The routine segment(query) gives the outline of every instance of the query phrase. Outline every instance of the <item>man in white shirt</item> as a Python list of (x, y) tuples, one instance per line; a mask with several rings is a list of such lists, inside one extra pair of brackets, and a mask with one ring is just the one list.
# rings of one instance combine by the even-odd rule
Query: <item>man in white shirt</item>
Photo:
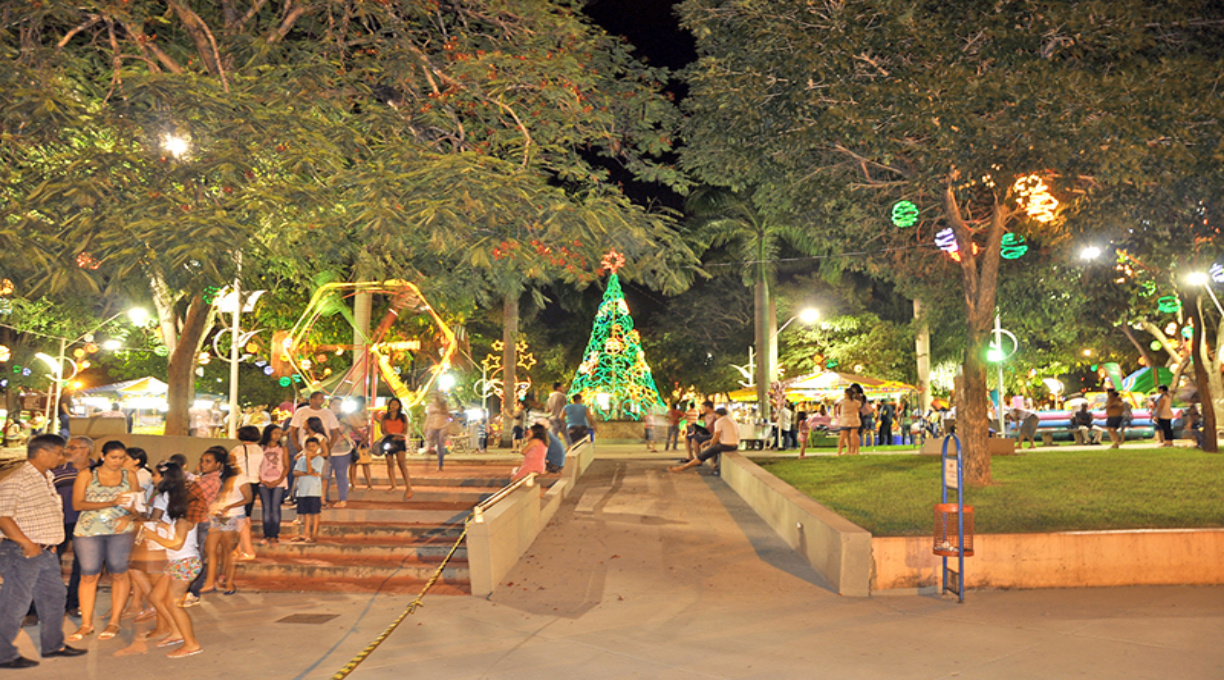
[(700, 465), (706, 461), (724, 452), (734, 451), (738, 449), (740, 440), (738, 423), (730, 416), (726, 407), (718, 407), (714, 412), (718, 417), (713, 426), (711, 439), (694, 459), (682, 465), (667, 468), (672, 472), (681, 472)]
[(790, 432), (792, 425), (792, 420), (793, 414), (789, 407), (789, 404), (784, 404), (777, 414), (778, 435), (777, 450), (785, 450), (791, 447), (790, 436)]
[(335, 444), (340, 436), (340, 425), (334, 412), (324, 407), (325, 395), (322, 391), (315, 391), (310, 395), (309, 404), (296, 410), (290, 422), (289, 433), (291, 439), (298, 444), (300, 450), (305, 448), (305, 440), (309, 434), (305, 429), (307, 420), (312, 417), (318, 417), (329, 435), (330, 444)]
[(549, 396), (546, 403), (546, 409), (548, 413), (549, 429), (568, 445), (573, 443), (569, 441), (565, 420), (564, 411), (567, 400), (566, 394), (561, 389), (563, 383), (557, 382), (553, 384), (553, 391)]

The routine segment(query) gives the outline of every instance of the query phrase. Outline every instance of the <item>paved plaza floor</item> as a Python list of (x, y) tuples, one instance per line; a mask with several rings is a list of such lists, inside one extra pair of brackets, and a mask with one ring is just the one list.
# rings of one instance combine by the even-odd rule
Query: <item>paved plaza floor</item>
[[(433, 596), (351, 675), (358, 680), (389, 678), (841, 678), (1111, 678), (1224, 678), (1224, 587), (1152, 587), (1017, 591), (970, 591), (966, 602), (913, 593), (859, 599), (839, 597), (719, 480), (704, 471), (670, 475), (663, 458), (643, 456), (635, 448), (607, 447), (552, 522), (491, 598)], [(87, 640), (89, 655), (76, 659), (51, 659), (36, 669), (9, 673), (12, 677), (57, 678), (328, 678), (378, 635), (412, 598), (403, 595), (214, 594), (193, 611), (205, 653), (176, 662), (134, 640), (132, 623), (116, 641)], [(20, 637), (23, 649), (33, 654), (28, 628)]]

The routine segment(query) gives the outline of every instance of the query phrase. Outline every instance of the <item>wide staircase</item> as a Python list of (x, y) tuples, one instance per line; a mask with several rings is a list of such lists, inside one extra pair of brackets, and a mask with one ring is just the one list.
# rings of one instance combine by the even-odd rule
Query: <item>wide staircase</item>
[[(257, 546), (257, 559), (239, 564), (237, 587), (243, 590), (272, 591), (327, 591), (416, 593), (434, 573), (463, 531), (463, 522), (474, 506), (508, 483), (512, 466), (509, 462), (468, 459), (449, 461), (440, 473), (419, 458), (411, 458), (409, 464), (415, 494), (410, 501), (402, 501), (402, 487), (390, 492), (385, 463), (378, 459), (371, 467), (374, 489), (368, 491), (359, 468), (357, 488), (350, 489), (348, 507), (323, 509), (318, 543), (292, 542), (302, 527), (295, 523), (296, 513), (288, 506), (284, 507), (279, 544)], [(469, 594), (470, 584), (466, 547), (461, 543), (430, 593)], [(262, 537), (261, 509), (257, 503), (253, 513), (253, 536)]]

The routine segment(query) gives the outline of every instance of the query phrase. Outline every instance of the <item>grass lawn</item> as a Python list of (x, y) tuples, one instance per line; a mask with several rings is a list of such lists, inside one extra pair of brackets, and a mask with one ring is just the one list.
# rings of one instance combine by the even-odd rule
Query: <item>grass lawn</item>
[[(1103, 449), (1087, 451), (1038, 450), (1019, 456), (995, 457), (992, 462), (993, 487), (966, 489), (966, 504), (974, 506), (977, 533), (1017, 533), (1076, 530), (1224, 527), (1224, 454), (1208, 454), (1192, 449)], [(877, 536), (929, 535), (933, 524), (933, 504), (940, 501), (940, 461), (938, 456), (895, 455), (760, 461), (763, 468)]]

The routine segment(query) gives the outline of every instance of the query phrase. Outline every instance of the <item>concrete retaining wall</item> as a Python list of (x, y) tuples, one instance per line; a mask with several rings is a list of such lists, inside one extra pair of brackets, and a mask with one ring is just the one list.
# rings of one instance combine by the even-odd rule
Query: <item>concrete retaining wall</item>
[[(1175, 584), (1224, 584), (1224, 529), (1170, 529), (1166, 530), (1148, 530), (1022, 534), (979, 534), (974, 537), (974, 555), (966, 558), (966, 586), (971, 587), (1035, 588)], [(871, 539), (874, 562), (872, 590), (937, 586), (940, 561), (932, 552), (932, 537), (879, 537)]]
[(150, 467), (176, 453), (181, 453), (188, 458), (188, 469), (193, 469), (202, 453), (211, 446), (223, 446), (228, 452), (241, 443), (236, 439), (134, 434), (123, 434), (111, 434), (89, 435), (95, 442), (95, 455), (100, 452), (101, 447), (106, 441), (115, 440), (121, 441), (126, 447), (141, 447), (147, 452)]
[(863, 597), (870, 595), (870, 579), (872, 564), (872, 538), (870, 533), (816, 502), (758, 466), (737, 451), (721, 455), (721, 472), (723, 480), (793, 548), (798, 551), (841, 595)]
[(594, 448), (588, 441), (573, 448), (569, 453), (559, 480), (545, 491), (540, 485), (520, 488), (483, 513), (483, 522), (470, 524), (467, 539), (467, 549), (472, 595), (482, 597), (491, 594), (502, 579), (515, 565), (555, 514), (563, 499), (572, 491), (577, 480), (586, 470), (594, 459)]

